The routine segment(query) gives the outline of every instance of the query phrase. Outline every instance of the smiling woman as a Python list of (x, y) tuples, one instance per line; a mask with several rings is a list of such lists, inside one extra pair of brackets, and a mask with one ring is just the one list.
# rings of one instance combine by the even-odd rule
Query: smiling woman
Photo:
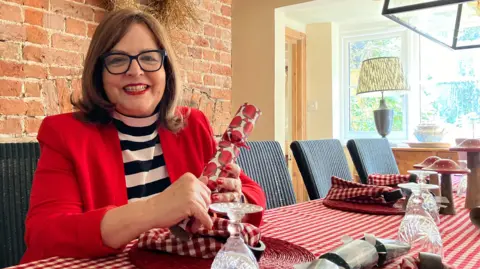
[[(176, 106), (180, 85), (177, 76), (175, 55), (162, 27), (154, 17), (137, 10), (127, 9), (112, 12), (99, 25), (92, 39), (85, 61), (81, 97), (73, 102), (78, 112), (45, 117), (38, 133), (41, 154), (33, 181), (25, 237), (27, 248), (22, 263), (54, 256), (83, 258), (102, 256), (120, 252), (132, 240), (152, 228), (168, 228), (190, 217), (194, 217), (193, 232), (202, 226), (210, 229), (212, 221), (208, 213), (209, 204), (217, 202), (229, 202), (244, 195), (248, 202), (265, 207), (265, 196), (259, 185), (242, 172), (237, 165), (227, 165), (225, 176), (218, 179), (220, 192), (212, 196), (207, 186), (205, 177), (200, 177), (205, 165), (215, 154), (216, 146), (210, 124), (201, 111)], [(259, 212), (247, 220), (255, 225), (260, 225), (263, 212)]]

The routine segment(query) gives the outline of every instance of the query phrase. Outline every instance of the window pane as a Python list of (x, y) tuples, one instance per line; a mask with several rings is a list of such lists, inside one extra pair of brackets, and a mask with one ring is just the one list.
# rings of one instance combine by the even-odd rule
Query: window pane
[[(450, 130), (450, 137), (472, 137), (472, 124), (480, 114), (480, 49), (459, 50), (457, 51), (446, 49), (426, 39), (422, 38), (420, 41), (420, 68), (422, 84), (421, 87), (421, 120), (424, 122), (437, 122), (445, 124)], [(440, 54), (442, 58), (441, 62), (437, 61)]]
[[(394, 56), (401, 57), (401, 37), (391, 37), (389, 38), (374, 39), (357, 41), (348, 43), (349, 49), (349, 73), (350, 95), (350, 118), (349, 130), (356, 132), (376, 132), (373, 114), (373, 110), (377, 109), (382, 94), (370, 95), (356, 95), (356, 88), (358, 81), (358, 77), (363, 60), (378, 57)], [(404, 100), (404, 96), (397, 93), (385, 98), (388, 107), (394, 110), (394, 119), (392, 131), (402, 131), (404, 117), (403, 112)]]

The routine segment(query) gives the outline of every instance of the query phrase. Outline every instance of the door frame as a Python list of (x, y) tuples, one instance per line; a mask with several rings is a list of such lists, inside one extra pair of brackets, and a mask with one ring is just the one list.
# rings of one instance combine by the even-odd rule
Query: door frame
[[(292, 83), (292, 141), (301, 140), (306, 140), (306, 107), (307, 109), (306, 100), (306, 34), (287, 27), (285, 27), (285, 42), (292, 44), (292, 75), (291, 79)], [(300, 172), (294, 158), (288, 153), (291, 149), (287, 148), (287, 161), (292, 158), (292, 177), (294, 189), (297, 198), (297, 202), (307, 201), (309, 198)]]

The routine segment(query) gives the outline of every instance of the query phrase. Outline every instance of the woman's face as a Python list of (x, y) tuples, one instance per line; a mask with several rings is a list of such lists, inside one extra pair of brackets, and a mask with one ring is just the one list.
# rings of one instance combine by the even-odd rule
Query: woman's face
[[(149, 53), (139, 56), (138, 61), (132, 60), (130, 66), (126, 72), (122, 74), (112, 74), (104, 67), (102, 75), (103, 79), (103, 85), (110, 102), (114, 104), (117, 111), (125, 115), (131, 116), (142, 117), (152, 115), (156, 107), (159, 103), (164, 93), (166, 77), (164, 65), (158, 71), (152, 72), (145, 72), (139, 65), (139, 60), (144, 69), (150, 70), (161, 58), (158, 53)], [(134, 56), (146, 51), (160, 49), (157, 45), (155, 37), (146, 25), (137, 23), (131, 25), (125, 35), (113, 48), (110, 52), (117, 52)], [(112, 55), (105, 59), (105, 63), (110, 66), (109, 70), (115, 73), (121, 72), (121, 65), (128, 65), (128, 59), (121, 55)]]

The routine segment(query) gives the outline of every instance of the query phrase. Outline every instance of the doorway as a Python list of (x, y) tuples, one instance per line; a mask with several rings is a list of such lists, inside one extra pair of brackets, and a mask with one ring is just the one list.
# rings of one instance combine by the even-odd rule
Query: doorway
[(285, 107), (285, 133), (285, 147), (287, 164), (290, 171), (297, 202), (308, 201), (308, 194), (305, 188), (301, 174), (291, 152), (290, 147), (291, 142), (297, 140), (306, 140), (306, 34), (287, 27), (285, 29), (285, 79), (286, 83), (285, 88), (285, 98), (286, 102)]

